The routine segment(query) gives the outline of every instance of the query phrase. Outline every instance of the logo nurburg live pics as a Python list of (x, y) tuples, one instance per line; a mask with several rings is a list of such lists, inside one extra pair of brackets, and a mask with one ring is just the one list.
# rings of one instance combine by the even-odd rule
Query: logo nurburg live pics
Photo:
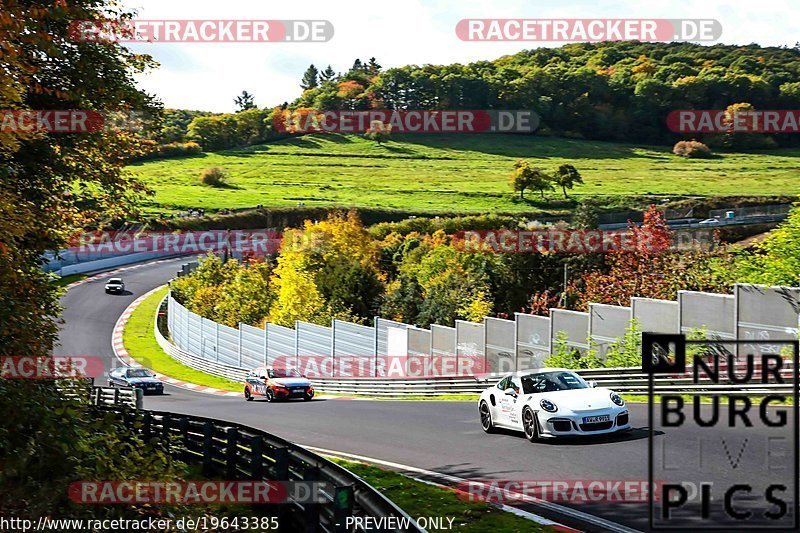
[(681, 334), (646, 333), (642, 333), (642, 370), (648, 377), (648, 470), (649, 530), (716, 531), (798, 530), (800, 509), (800, 453), (798, 379), (798, 340), (688, 340)]

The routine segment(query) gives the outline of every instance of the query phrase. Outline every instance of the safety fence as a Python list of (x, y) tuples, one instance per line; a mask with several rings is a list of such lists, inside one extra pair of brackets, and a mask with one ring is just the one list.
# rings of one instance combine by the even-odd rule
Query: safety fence
[[(502, 374), (497, 373), (481, 376), (456, 376), (405, 378), (387, 378), (313, 377), (313, 385), (318, 392), (323, 393), (380, 397), (400, 397), (419, 396), (476, 395), (496, 383)], [(792, 392), (792, 376), (793, 362), (784, 358), (782, 374), (787, 380), (782, 384), (749, 384), (745, 386), (732, 382), (724, 376), (717, 384), (706, 379), (696, 382), (690, 373), (654, 376), (654, 392), (661, 394), (678, 394), (693, 395), (697, 394), (745, 392), (749, 394), (787, 394)], [(594, 381), (598, 386), (610, 388), (621, 393), (643, 395), (649, 392), (649, 375), (642, 372), (641, 367), (582, 369), (575, 371), (588, 381)], [(218, 364), (203, 359), (181, 349), (167, 339), (156, 325), (154, 333), (162, 349), (171, 356), (186, 365), (211, 374), (243, 383), (248, 369)], [(739, 368), (736, 373), (743, 374), (746, 370)], [(723, 372), (727, 369), (724, 364), (720, 367)]]
[[(385, 523), (387, 532), (424, 532), (410, 516), (362, 479), (340, 466), (312, 452), (269, 433), (239, 424), (196, 416), (130, 408), (129, 397), (137, 395), (131, 390), (93, 387), (89, 395), (94, 405), (117, 414), (128, 429), (139, 434), (147, 441), (157, 438), (167, 453), (187, 463), (201, 467), (203, 476), (208, 479), (223, 479), (227, 481), (250, 480), (273, 482), (301, 483), (305, 487), (313, 487), (313, 499), (309, 499), (307, 490), (288, 491), (281, 504), (260, 506), (261, 516), (276, 516), (282, 530), (312, 533), (364, 531), (363, 524)], [(368, 518), (371, 520), (348, 520), (348, 517)]]
[(623, 338), (632, 321), (636, 321), (640, 330), (655, 333), (689, 333), (702, 331), (709, 340), (747, 339), (761, 353), (779, 353), (780, 346), (770, 341), (796, 340), (800, 315), (800, 288), (741, 284), (735, 284), (732, 294), (715, 294), (680, 290), (676, 301), (632, 297), (629, 307), (590, 303), (588, 313), (551, 308), (549, 317), (516, 313), (513, 320), (488, 317), (477, 323), (457, 320), (453, 327), (434, 325), (427, 329), (376, 317), (370, 326), (334, 320), (327, 326), (298, 321), (293, 328), (270, 324), (262, 328), (241, 324), (236, 328), (216, 323), (191, 312), (169, 295), (166, 299), (168, 337), (181, 353), (173, 354), (191, 366), (208, 371), (214, 369), (239, 379), (245, 371), (257, 366), (294, 366), (304, 373), (320, 378), (455, 376), (489, 375), (540, 368), (546, 358), (560, 349), (571, 349), (585, 355), (590, 351), (603, 361), (612, 345)]

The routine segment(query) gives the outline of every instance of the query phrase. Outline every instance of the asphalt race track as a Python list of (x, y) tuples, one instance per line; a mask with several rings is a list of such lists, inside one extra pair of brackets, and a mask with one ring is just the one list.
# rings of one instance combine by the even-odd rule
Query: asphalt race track
[[(237, 398), (215, 397), (167, 386), (165, 396), (145, 396), (145, 407), (234, 421), (263, 429), (300, 444), (375, 458), (469, 479), (558, 480), (646, 480), (648, 473), (647, 409), (645, 405), (629, 405), (634, 430), (625, 435), (597, 440), (531, 444), (523, 436), (509, 433), (485, 435), (480, 428), (476, 406), (470, 402), (357, 401), (335, 399), (285, 403), (248, 402)], [(134, 269), (122, 274), (127, 290), (125, 295), (106, 295), (103, 289), (104, 279), (73, 287), (62, 300), (64, 322), (56, 355), (101, 355), (110, 364), (114, 360), (111, 344), (112, 330), (117, 319), (135, 298), (170, 279), (185, 258)], [(745, 438), (758, 434), (761, 423), (754, 420), (754, 428), (712, 428), (701, 431), (680, 428), (680, 438), (687, 446), (687, 459), (675, 462), (671, 479), (697, 479), (696, 440), (702, 437), (708, 441), (712, 456), (735, 458)], [(646, 503), (576, 503), (566, 505), (636, 529), (647, 530), (648, 508)], [(764, 479), (766, 450), (751, 438), (751, 443), (741, 455), (741, 461), (728, 470), (737, 478)], [(787, 469), (770, 475), (782, 479), (792, 477)]]

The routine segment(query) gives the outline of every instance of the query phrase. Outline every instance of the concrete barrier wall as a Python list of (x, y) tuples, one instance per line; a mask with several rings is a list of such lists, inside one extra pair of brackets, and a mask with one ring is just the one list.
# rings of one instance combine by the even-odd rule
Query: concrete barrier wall
[(515, 321), (486, 317), (484, 320), (485, 340), (486, 362), (487, 372), (506, 372), (515, 371), (517, 366), (516, 357), (516, 326)]
[(589, 325), (589, 313), (560, 309), (550, 309), (551, 327), (551, 345), (555, 346), (560, 332), (566, 333), (566, 340), (567, 346), (577, 349), (582, 353), (587, 353), (589, 349), (588, 339), (590, 338)]
[(543, 366), (545, 360), (551, 353), (551, 329), (549, 317), (515, 313), (516, 329), (516, 360), (517, 370), (521, 371)]
[(778, 345), (770, 345), (769, 340), (796, 340), (798, 332), (798, 317), (800, 313), (800, 288), (790, 287), (775, 287), (760, 285), (736, 284), (734, 288), (734, 294), (736, 301), (737, 335), (739, 339), (752, 340), (756, 350), (762, 353), (779, 353), (782, 347)]
[(589, 309), (589, 329), (591, 333), (591, 338), (597, 357), (604, 360), (610, 345), (623, 337), (630, 323), (632, 315), (632, 311), (630, 307), (623, 307), (604, 304), (590, 304)]
[(680, 315), (678, 302), (673, 301), (633, 297), (631, 301), (632, 316), (638, 320), (642, 332), (667, 333), (680, 333)]
[(680, 317), (681, 333), (689, 334), (696, 330), (705, 330), (708, 339), (731, 340), (735, 338), (736, 311), (736, 300), (734, 295), (728, 295), (689, 291), (679, 291), (678, 298)]
[(190, 312), (172, 298), (168, 300), (168, 323), (175, 346), (204, 360), (228, 367), (250, 367), (262, 364), (272, 365), (279, 357), (297, 360), (298, 356), (347, 357), (360, 356), (371, 361), (385, 360), (387, 356), (411, 355), (429, 357), (435, 365), (458, 364), (459, 358), (481, 363), (484, 374), (540, 368), (552, 352), (558, 331), (567, 334), (567, 345), (586, 355), (592, 343), (598, 357), (603, 358), (610, 344), (624, 336), (631, 317), (638, 319), (642, 331), (665, 333), (689, 333), (696, 329), (706, 329), (709, 338), (729, 339), (735, 337), (753, 341), (753, 346), (761, 353), (780, 350), (780, 346), (770, 344), (770, 340), (797, 340), (800, 312), (800, 288), (740, 284), (735, 286), (733, 296), (687, 291), (681, 291), (676, 302), (643, 298), (632, 298), (630, 308), (591, 303), (588, 313), (551, 308), (551, 317), (515, 313), (514, 320), (486, 317), (481, 324), (457, 320), (454, 327), (432, 325), (430, 330), (376, 317), (374, 328), (336, 320), (328, 327), (298, 321), (295, 329), (269, 324), (263, 329), (241, 324), (236, 329), (215, 323)]

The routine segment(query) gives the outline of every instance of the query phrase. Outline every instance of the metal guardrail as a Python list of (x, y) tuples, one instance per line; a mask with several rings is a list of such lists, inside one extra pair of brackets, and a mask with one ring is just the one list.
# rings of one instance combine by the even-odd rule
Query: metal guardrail
[(91, 400), (94, 405), (101, 406), (126, 406), (141, 410), (143, 402), (143, 390), (132, 388), (102, 387), (94, 386), (91, 392), (92, 396)]
[(409, 515), (363, 480), (342, 467), (319, 455), (267, 432), (239, 424), (195, 416), (130, 408), (136, 406), (135, 399), (141, 403), (141, 392), (103, 387), (92, 387), (90, 394), (92, 404), (104, 410), (117, 413), (129, 430), (137, 432), (146, 440), (157, 437), (165, 443), (167, 452), (185, 462), (202, 465), (202, 473), (206, 478), (298, 482), (320, 482), (333, 490), (319, 492), (323, 503), (304, 503), (291, 499), (285, 504), (274, 506), (282, 528), (292, 531), (339, 533), (363, 530), (346, 525), (346, 517), (396, 518), (385, 522), (390, 525), (381, 531), (404, 533), (409, 532), (424, 532)]
[(135, 409), (141, 409), (143, 400), (143, 391), (139, 389), (92, 386), (91, 381), (87, 384), (91, 386), (87, 388), (79, 387), (70, 387), (61, 389), (61, 394), (66, 398), (88, 400), (92, 405), (99, 406), (108, 406), (127, 407)]

